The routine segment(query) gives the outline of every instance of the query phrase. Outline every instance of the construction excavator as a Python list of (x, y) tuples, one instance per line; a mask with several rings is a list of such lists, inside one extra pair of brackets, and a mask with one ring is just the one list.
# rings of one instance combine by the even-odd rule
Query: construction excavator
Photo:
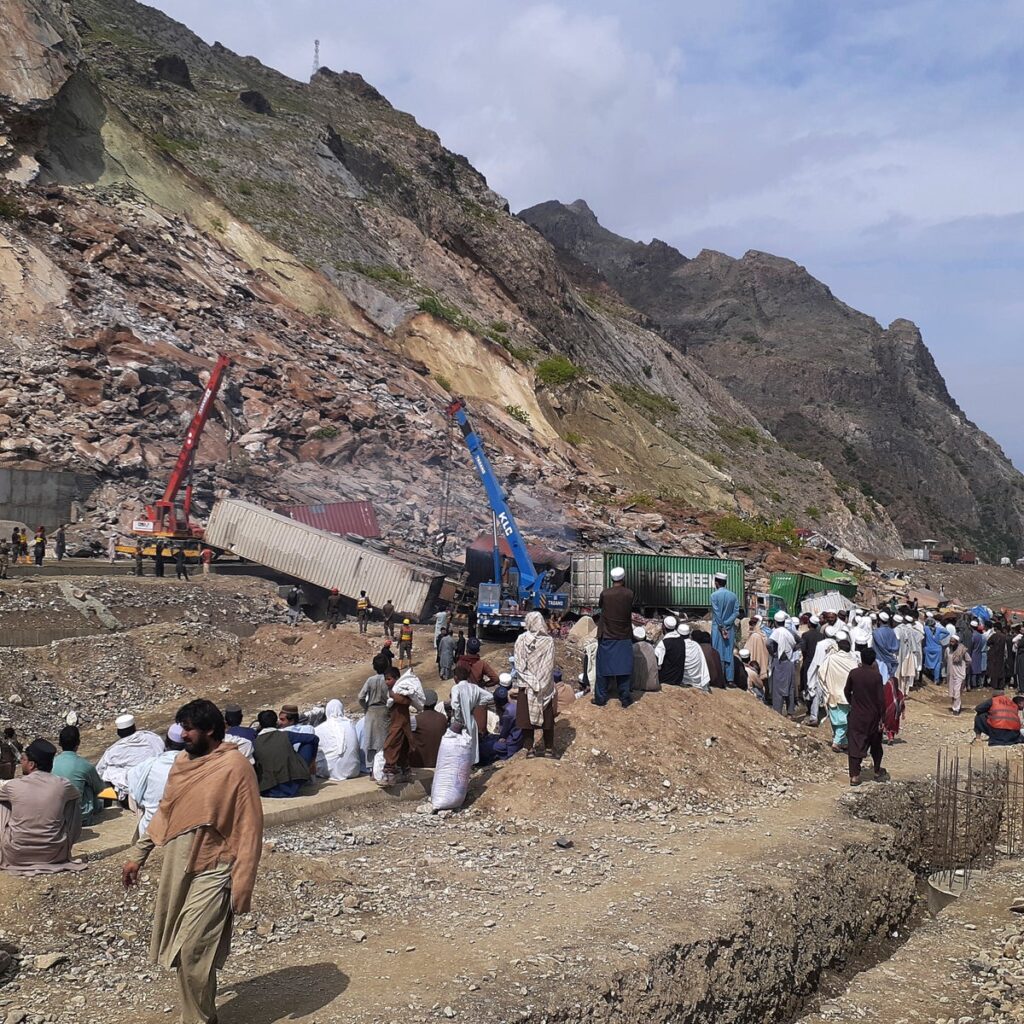
[[(192, 475), (195, 457), (203, 430), (212, 411), (215, 398), (221, 386), (223, 378), (231, 362), (229, 357), (220, 354), (213, 368), (198, 407), (187, 431), (175, 465), (162, 497), (151, 505), (147, 505), (143, 516), (132, 522), (132, 533), (143, 540), (145, 554), (153, 554), (156, 539), (192, 542), (185, 550), (190, 557), (198, 555), (204, 528), (190, 521), (192, 494)], [(176, 502), (184, 484), (184, 494), (180, 509)], [(129, 553), (135, 548), (118, 548)]]

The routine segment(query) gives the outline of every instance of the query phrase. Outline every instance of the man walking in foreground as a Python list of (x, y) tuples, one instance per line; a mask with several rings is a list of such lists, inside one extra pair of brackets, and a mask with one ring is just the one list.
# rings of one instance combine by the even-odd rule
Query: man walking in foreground
[(870, 752), (874, 769), (874, 781), (879, 782), (888, 781), (889, 775), (881, 766), (883, 751), (881, 730), (885, 709), (882, 675), (876, 665), (875, 650), (869, 649), (861, 653), (861, 666), (850, 671), (844, 690), (844, 695), (849, 706), (848, 719), (848, 754), (850, 786), (858, 786), (861, 782), (861, 766), (863, 758)]
[(263, 814), (255, 775), (247, 761), (234, 746), (222, 744), (226, 725), (219, 709), (209, 700), (194, 700), (177, 711), (176, 722), (182, 728), (185, 751), (174, 761), (161, 802), (145, 834), (129, 852), (121, 873), (125, 889), (137, 884), (140, 870), (156, 845), (165, 850), (155, 908), (150, 953), (151, 961), (177, 971), (182, 1024), (213, 1024), (216, 1020), (216, 971), (222, 967), (229, 950), (233, 915), (249, 910), (262, 844)]

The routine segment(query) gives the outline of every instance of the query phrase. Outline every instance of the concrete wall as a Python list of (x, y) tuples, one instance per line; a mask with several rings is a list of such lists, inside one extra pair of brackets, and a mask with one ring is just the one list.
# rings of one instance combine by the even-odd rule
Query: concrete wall
[(72, 505), (81, 503), (98, 484), (98, 480), (87, 475), (53, 471), (33, 471), (2, 468), (0, 472), (0, 519), (24, 523), (31, 531), (41, 524), (51, 533), (61, 524), (75, 521)]

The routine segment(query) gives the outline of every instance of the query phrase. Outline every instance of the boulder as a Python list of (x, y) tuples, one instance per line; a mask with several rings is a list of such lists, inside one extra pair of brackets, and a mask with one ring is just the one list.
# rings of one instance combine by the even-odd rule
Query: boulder
[(168, 54), (157, 57), (153, 62), (153, 68), (157, 79), (189, 90), (195, 91), (190, 75), (188, 64), (183, 58), (175, 54)]
[(269, 116), (273, 116), (273, 109), (271, 103), (263, 94), (256, 90), (247, 90), (239, 93), (239, 102), (247, 109), (254, 113)]

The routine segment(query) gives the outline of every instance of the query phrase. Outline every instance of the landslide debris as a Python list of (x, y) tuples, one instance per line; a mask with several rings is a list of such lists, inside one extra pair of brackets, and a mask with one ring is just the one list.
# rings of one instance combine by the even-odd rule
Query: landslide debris
[[(16, 193), (28, 215), (0, 225), (16, 274), (35, 282), (41, 253), (69, 294), (16, 325), (11, 344), (20, 352), (6, 381), (9, 458), (95, 471), (118, 492), (103, 502), (124, 524), (138, 508), (138, 493), (163, 477), (209, 362), (219, 350), (237, 357), (228, 392), (197, 462), (199, 516), (222, 491), (273, 502), (369, 498), (398, 542), (423, 548), (433, 538), (445, 451), (442, 409), (452, 392), (466, 395), (528, 529), (562, 541), (604, 518), (601, 509), (633, 497), (689, 506), (780, 516), (800, 501), (818, 510), (819, 524), (848, 544), (895, 553), (898, 539), (884, 511), (843, 497), (827, 471), (776, 445), (755, 417), (693, 361), (679, 354), (632, 311), (581, 291), (561, 270), (550, 244), (517, 218), (474, 168), (354, 74), (321, 68), (308, 84), (295, 82), (218, 44), (211, 47), (170, 18), (130, 0), (76, 0), (72, 75), (82, 75), (65, 113), (51, 118), (50, 134), (68, 143), (38, 180), (64, 183)], [(477, 483), (462, 460), (452, 500), (459, 542), (488, 527)], [(42, 394), (43, 415), (28, 424), (21, 415), (27, 393)], [(60, 437), (48, 428), (57, 419), (70, 427)], [(102, 138), (101, 168), (90, 145)], [(552, 358), (570, 372), (547, 373)]]

